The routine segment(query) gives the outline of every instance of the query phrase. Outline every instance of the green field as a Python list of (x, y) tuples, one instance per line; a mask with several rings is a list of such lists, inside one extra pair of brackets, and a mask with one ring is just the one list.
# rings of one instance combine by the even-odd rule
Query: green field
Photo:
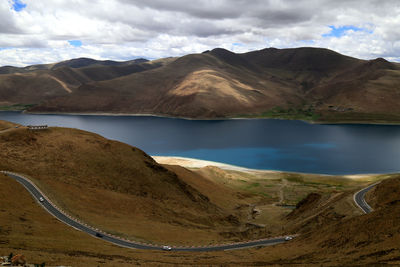
[(26, 110), (36, 105), (34, 104), (15, 104), (13, 105), (8, 105), (0, 106), (0, 111), (21, 111)]

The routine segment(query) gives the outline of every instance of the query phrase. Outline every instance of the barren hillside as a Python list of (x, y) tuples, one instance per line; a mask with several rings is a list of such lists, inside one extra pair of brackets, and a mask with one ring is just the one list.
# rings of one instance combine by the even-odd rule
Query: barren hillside
[[(24, 127), (8, 130), (0, 133), (0, 170), (14, 171), (30, 176), (51, 199), (68, 212), (88, 223), (112, 233), (138, 240), (161, 242), (168, 240), (172, 244), (187, 244), (239, 240), (234, 234), (228, 239), (224, 233), (245, 231), (251, 226), (246, 226), (248, 214), (235, 208), (252, 200), (252, 196), (247, 197), (215, 183), (185, 169), (172, 166), (168, 169), (158, 164), (149, 156), (139, 149), (116, 141), (112, 141), (95, 134), (74, 129), (52, 128), (40, 131), (31, 131)], [(266, 237), (265, 233), (261, 231), (255, 237)], [(4, 123), (0, 123), (6, 128), (13, 125)]]
[(218, 48), (199, 54), (191, 54), (175, 59), (163, 59), (152, 62), (133, 61), (116, 63), (99, 62), (88, 59), (78, 59), (49, 65), (20, 69), (3, 66), (0, 77), (0, 101), (3, 105), (22, 104), (35, 104), (29, 111), (34, 112), (57, 112), (150, 114), (196, 118), (239, 117), (272, 117), (301, 119), (319, 121), (339, 121), (396, 122), (400, 121), (400, 106), (396, 104), (400, 99), (400, 66), (381, 58), (373, 60), (361, 60), (343, 55), (327, 49), (310, 48), (277, 49), (271, 48), (240, 54)]

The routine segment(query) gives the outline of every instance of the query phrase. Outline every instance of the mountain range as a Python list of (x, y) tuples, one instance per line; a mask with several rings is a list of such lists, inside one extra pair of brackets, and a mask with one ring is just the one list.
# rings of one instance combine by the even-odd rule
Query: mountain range
[(301, 48), (281, 49), (271, 48), (239, 54), (218, 48), (198, 54), (191, 54), (176, 58), (165, 58), (151, 61), (139, 59), (124, 62), (108, 61), (101, 61), (85, 58), (74, 59), (53, 64), (35, 65), (22, 68), (6, 66), (0, 68), (0, 106), (4, 107), (21, 106), (26, 107), (28, 112), (47, 113), (93, 113), (144, 114), (205, 119), (214, 118), (249, 117), (271, 117), (301, 119), (324, 122), (400, 122), (400, 64), (391, 62), (381, 58), (370, 60), (363, 60), (343, 55), (326, 48)]

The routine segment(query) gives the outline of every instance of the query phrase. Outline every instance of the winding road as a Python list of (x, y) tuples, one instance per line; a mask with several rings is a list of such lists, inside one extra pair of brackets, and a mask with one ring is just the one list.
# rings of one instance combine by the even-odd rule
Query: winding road
[[(86, 233), (92, 236), (122, 247), (137, 249), (158, 250), (163, 250), (163, 246), (127, 240), (107, 233), (81, 222), (77, 219), (72, 217), (63, 211), (50, 201), (32, 181), (20, 174), (4, 171), (1, 172), (14, 179), (25, 187), (45, 210), (62, 222), (78, 230)], [(278, 237), (276, 238), (255, 240), (246, 242), (205, 246), (177, 247), (171, 247), (171, 250), (178, 251), (195, 251), (199, 252), (225, 250), (241, 249), (259, 246), (267, 246), (286, 242), (285, 237)], [(365, 194), (374, 187), (378, 183), (375, 183), (355, 193), (353, 197), (356, 204), (364, 213), (370, 213), (372, 209), (365, 200)]]
[[(109, 234), (88, 225), (70, 216), (55, 205), (45, 196), (35, 184), (27, 178), (19, 174), (5, 171), (0, 171), (3, 173), (21, 183), (33, 196), (44, 209), (60, 221), (76, 229), (86, 233), (92, 236), (114, 244), (123, 247), (138, 249), (157, 250), (163, 250), (163, 246), (151, 244), (142, 243), (125, 239)], [(178, 247), (171, 247), (171, 250), (176, 251), (195, 251), (199, 252), (225, 250), (241, 249), (259, 246), (266, 246), (273, 245), (285, 242), (285, 237), (278, 237), (276, 238), (255, 240), (246, 242), (206, 246)]]
[(367, 214), (373, 211), (373, 210), (368, 204), (365, 200), (365, 194), (370, 190), (376, 185), (379, 183), (375, 183), (363, 189), (362, 189), (354, 194), (353, 199), (357, 206), (366, 214)]

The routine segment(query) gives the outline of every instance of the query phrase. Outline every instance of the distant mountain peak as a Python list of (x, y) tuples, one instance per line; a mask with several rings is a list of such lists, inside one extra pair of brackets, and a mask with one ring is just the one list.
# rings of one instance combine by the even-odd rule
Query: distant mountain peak
[(381, 69), (395, 69), (395, 66), (390, 62), (383, 58), (380, 57), (372, 60), (370, 60), (368, 61), (367, 65), (374, 68)]
[(234, 53), (224, 48), (215, 48), (210, 51), (213, 53)]
[(215, 57), (225, 58), (238, 56), (237, 54), (233, 52), (223, 48), (216, 48), (210, 51), (211, 56), (212, 55), (217, 56)]

